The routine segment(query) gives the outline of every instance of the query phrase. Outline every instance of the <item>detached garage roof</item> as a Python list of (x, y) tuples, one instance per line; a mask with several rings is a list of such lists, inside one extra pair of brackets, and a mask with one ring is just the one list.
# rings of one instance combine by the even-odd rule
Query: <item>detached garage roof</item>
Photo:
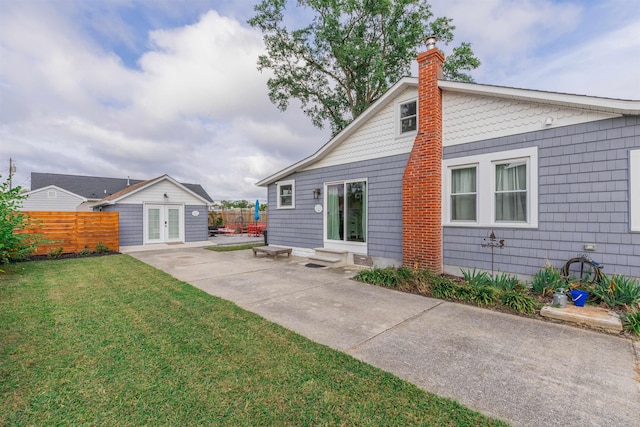
[[(52, 185), (61, 188), (90, 200), (100, 200), (113, 195), (131, 186), (145, 182), (145, 180), (122, 178), (113, 178), (86, 176), (58, 174), (31, 172), (31, 191)], [(213, 200), (200, 184), (179, 183), (183, 186), (200, 197), (212, 204)]]
[(165, 181), (170, 182), (183, 191), (190, 194), (203, 202), (207, 204), (208, 200), (193, 191), (186, 186), (176, 181), (168, 175), (166, 174), (150, 180), (138, 182), (138, 183), (131, 185), (118, 192), (104, 198), (94, 206), (97, 207), (112, 204), (114, 204), (134, 194), (152, 186), (160, 182)]

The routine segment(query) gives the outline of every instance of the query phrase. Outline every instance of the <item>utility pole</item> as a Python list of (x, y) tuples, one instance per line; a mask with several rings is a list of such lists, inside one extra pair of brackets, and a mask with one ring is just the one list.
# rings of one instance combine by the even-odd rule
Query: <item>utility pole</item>
[(16, 172), (16, 166), (13, 164), (12, 159), (12, 158), (10, 158), (9, 167), (9, 190), (13, 189), (12, 188), (12, 174)]

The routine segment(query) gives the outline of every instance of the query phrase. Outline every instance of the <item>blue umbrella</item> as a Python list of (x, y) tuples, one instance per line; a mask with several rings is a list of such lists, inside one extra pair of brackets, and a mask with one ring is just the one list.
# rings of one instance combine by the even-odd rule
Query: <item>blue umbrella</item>
[(258, 221), (260, 219), (259, 208), (260, 210), (260, 205), (259, 200), (256, 200), (255, 207), (255, 212), (254, 217), (255, 221)]

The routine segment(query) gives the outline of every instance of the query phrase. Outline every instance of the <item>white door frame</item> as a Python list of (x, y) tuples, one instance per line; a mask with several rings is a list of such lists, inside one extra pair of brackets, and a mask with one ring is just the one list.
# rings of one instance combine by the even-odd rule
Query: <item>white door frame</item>
[[(184, 242), (185, 227), (184, 204), (143, 203), (143, 244), (150, 244), (176, 242)], [(152, 209), (158, 209), (159, 232), (160, 231), (158, 238), (151, 239), (149, 236), (149, 211)], [(178, 230), (177, 237), (170, 237), (169, 230), (169, 210), (178, 209)]]
[[(342, 250), (346, 250), (350, 252), (364, 255), (368, 255), (368, 224), (369, 220), (368, 213), (369, 193), (368, 178), (363, 178), (361, 179), (348, 179), (337, 181), (325, 182), (323, 190), (324, 194), (323, 200), (325, 208), (323, 212), (323, 247), (327, 249)], [(344, 240), (331, 240), (327, 238), (327, 226), (328, 204), (328, 186), (333, 185), (345, 184), (352, 182), (366, 182), (366, 203), (364, 207), (366, 214), (366, 225), (365, 242), (355, 242)]]

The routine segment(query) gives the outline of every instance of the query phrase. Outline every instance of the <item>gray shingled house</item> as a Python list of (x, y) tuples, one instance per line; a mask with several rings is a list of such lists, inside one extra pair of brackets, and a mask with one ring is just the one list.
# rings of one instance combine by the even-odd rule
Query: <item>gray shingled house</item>
[(119, 211), (120, 246), (134, 246), (158, 243), (208, 241), (207, 216), (211, 198), (199, 184), (183, 184), (166, 175), (145, 181), (139, 180), (56, 174), (31, 173), (31, 190), (21, 210), (41, 211), (76, 210)]
[(418, 56), (419, 76), (401, 79), (355, 120), (312, 155), (264, 179), (256, 185), (268, 187), (268, 236), (270, 245), (292, 247), (295, 254), (331, 262), (418, 266), (459, 275), (461, 268), (491, 270), (492, 250), (484, 245), (492, 232), (505, 247), (493, 249), (495, 270), (526, 276), (535, 274), (547, 261), (556, 266), (584, 251), (606, 266), (606, 272), (640, 276), (640, 102), (440, 80), (443, 54), (433, 47)]

